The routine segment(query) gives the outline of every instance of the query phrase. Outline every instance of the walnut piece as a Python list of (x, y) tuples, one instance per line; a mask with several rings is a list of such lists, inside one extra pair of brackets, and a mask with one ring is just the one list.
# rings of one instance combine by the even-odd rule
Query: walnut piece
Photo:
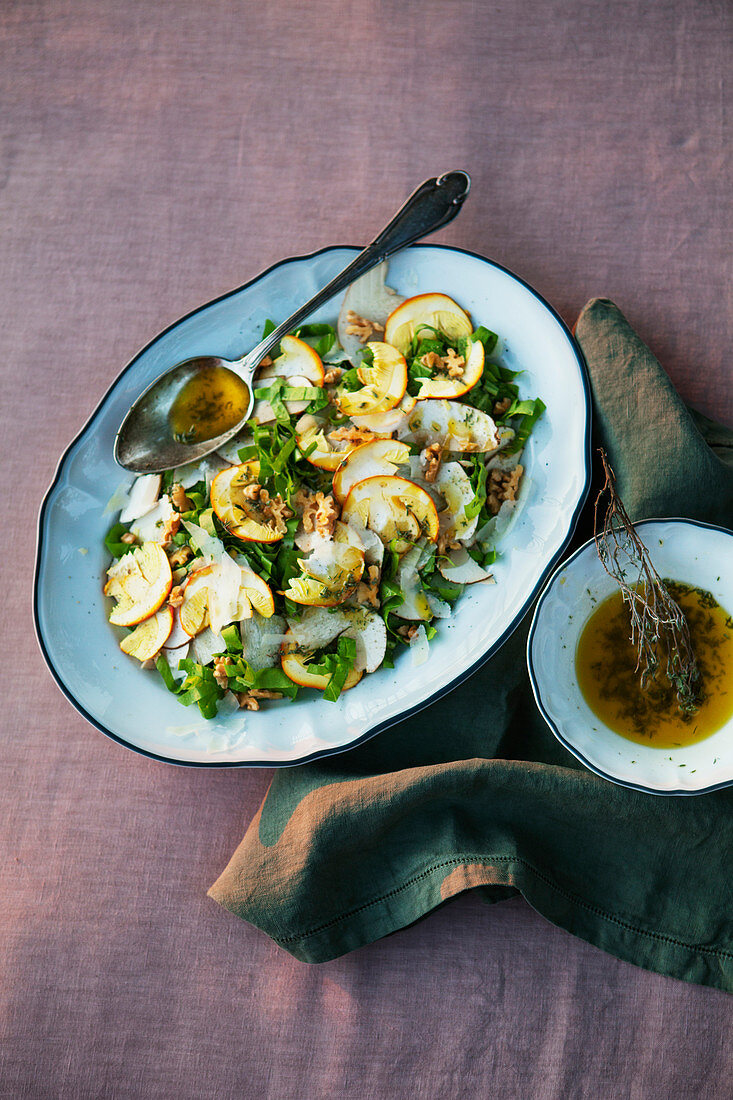
[(503, 416), (507, 412), (512, 403), (511, 397), (504, 397), (504, 398), (495, 402), (492, 411), (492, 416), (497, 419)]
[(133, 545), (138, 542), (138, 538), (132, 531), (124, 533), (121, 536), (119, 541), (127, 545)]
[(442, 361), (446, 370), (450, 378), (459, 378), (463, 376), (465, 364), (465, 358), (457, 353), (454, 348), (447, 348), (447, 354)]
[(338, 505), (332, 495), (326, 495), (322, 492), (309, 493), (305, 490), (300, 490), (298, 495), (302, 505), (302, 517), (303, 527), (306, 533), (315, 531), (324, 538), (331, 539), (340, 513)]
[(435, 482), (442, 462), (442, 445), (439, 443), (435, 443), (426, 447), (422, 455), (425, 481), (430, 482)]
[(271, 525), (280, 534), (284, 534), (287, 529), (286, 520), (292, 517), (293, 513), (281, 496), (277, 494), (271, 498), (268, 490), (260, 486), (256, 481), (243, 487), (242, 494), (249, 502), (259, 522)]
[(384, 333), (384, 326), (376, 322), (364, 318), (350, 309), (347, 314), (347, 320), (346, 333), (350, 335), (354, 335), (358, 336), (361, 343), (366, 343), (373, 333)]
[(370, 565), (367, 572), (368, 582), (360, 581), (357, 587), (355, 595), (357, 601), (362, 604), (368, 603), (376, 608), (380, 607), (379, 589), (380, 573), (380, 568), (376, 565)]
[(173, 538), (178, 531), (180, 526), (181, 520), (180, 514), (176, 513), (166, 521), (161, 541), (165, 549), (171, 544)]
[(170, 564), (172, 569), (176, 569), (189, 561), (193, 555), (193, 551), (189, 545), (183, 545), (174, 549), (168, 554)]
[(435, 352), (428, 352), (421, 357), (420, 361), (422, 365), (433, 371), (440, 371), (443, 366), (443, 361), (440, 355)]
[(224, 689), (228, 689), (228, 677), (225, 669), (230, 662), (229, 657), (223, 656), (215, 658), (214, 674), (214, 678), (219, 686)]
[(184, 589), (182, 585), (177, 585), (171, 588), (168, 598), (168, 605), (174, 608), (178, 607), (183, 603), (184, 597)]
[(179, 512), (185, 512), (193, 509), (193, 504), (187, 496), (183, 487), (180, 483), (175, 483), (171, 488), (168, 495), (172, 505)]
[(324, 373), (324, 385), (330, 385), (339, 381), (343, 372), (341, 367), (331, 367)]
[(328, 433), (327, 439), (332, 442), (339, 442), (344, 441), (358, 443), (368, 442), (377, 437), (374, 433), (368, 429), (344, 425)]
[(490, 512), (494, 515), (498, 514), (503, 501), (515, 501), (521, 478), (524, 471), (522, 465), (517, 465), (514, 469), (506, 471), (495, 469), (490, 471), (487, 488), (487, 505)]

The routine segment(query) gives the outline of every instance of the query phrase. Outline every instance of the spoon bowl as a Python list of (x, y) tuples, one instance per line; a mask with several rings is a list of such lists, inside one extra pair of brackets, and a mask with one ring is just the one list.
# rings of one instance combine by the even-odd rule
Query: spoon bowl
[[(190, 462), (197, 461), (226, 443), (239, 430), (250, 414), (254, 400), (250, 372), (242, 371), (242, 361), (235, 362), (217, 356), (199, 356), (181, 362), (152, 383), (135, 402), (119, 429), (115, 442), (115, 458), (122, 467), (137, 473), (157, 473)], [(229, 370), (248, 386), (249, 396), (246, 412), (228, 429), (212, 437), (196, 442), (183, 442), (176, 436), (171, 423), (171, 411), (178, 397), (191, 380), (204, 372), (224, 368)]]
[[(254, 401), (253, 379), (262, 360), (280, 341), (320, 307), (390, 255), (447, 224), (458, 214), (470, 188), (470, 177), (463, 171), (454, 171), (426, 181), (417, 188), (383, 230), (340, 274), (283, 322), (244, 357), (235, 361), (213, 356), (200, 356), (178, 363), (163, 374), (134, 402), (124, 419), (115, 439), (114, 457), (121, 466), (136, 473), (156, 473), (199, 460), (222, 446), (237, 434), (251, 414)], [(247, 399), (242, 401), (239, 417), (216, 435), (195, 440), (197, 423), (191, 422), (191, 434), (177, 430), (171, 413), (184, 388), (203, 372), (217, 368), (229, 369), (248, 389)]]

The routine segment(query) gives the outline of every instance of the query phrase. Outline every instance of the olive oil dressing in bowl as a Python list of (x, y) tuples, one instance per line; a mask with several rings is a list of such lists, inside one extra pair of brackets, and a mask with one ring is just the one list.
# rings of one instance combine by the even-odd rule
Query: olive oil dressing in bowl
[(527, 652), (529, 674), (537, 705), (555, 736), (581, 763), (608, 780), (653, 794), (694, 795), (733, 784), (733, 532), (697, 521), (671, 519), (643, 521), (634, 525), (656, 569), (687, 617), (700, 672), (701, 696), (699, 708), (687, 716), (679, 713), (675, 693), (658, 670), (656, 681), (641, 691), (635, 651), (629, 640), (629, 616), (615, 580), (606, 573), (591, 539), (554, 572), (538, 601), (529, 633)]

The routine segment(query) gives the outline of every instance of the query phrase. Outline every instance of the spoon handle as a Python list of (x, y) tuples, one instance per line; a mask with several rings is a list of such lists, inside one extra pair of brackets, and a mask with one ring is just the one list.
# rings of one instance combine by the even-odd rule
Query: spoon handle
[(470, 190), (471, 183), (469, 175), (462, 171), (454, 171), (426, 180), (410, 196), (385, 228), (348, 266), (312, 298), (297, 310), (256, 346), (241, 362), (241, 371), (251, 377), (262, 359), (279, 341), (319, 308), (361, 276), (393, 253), (448, 224), (458, 213)]

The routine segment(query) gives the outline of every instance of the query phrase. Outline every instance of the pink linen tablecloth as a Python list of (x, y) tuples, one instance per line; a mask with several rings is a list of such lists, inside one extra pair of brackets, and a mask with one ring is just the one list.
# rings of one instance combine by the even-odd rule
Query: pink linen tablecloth
[(54, 686), (33, 640), (29, 601), (36, 509), (59, 456), (124, 363), (168, 322), (277, 261), (330, 243), (363, 243), (419, 180), (454, 166), (469, 170), (475, 186), (462, 215), (437, 239), (489, 254), (535, 284), (571, 324), (587, 297), (611, 296), (664, 365), (684, 398), (718, 420), (733, 422), (730, 356), (729, 236), (730, 166), (724, 76), (731, 66), (733, 11), (715, 0), (580, 2), (429, 0), (411, 7), (395, 0), (305, 2), (8, 0), (0, 8), (0, 323), (2, 327), (3, 583), (2, 678), (0, 993), (0, 1097), (94, 1097), (436, 1097), (728, 1097), (733, 1069), (730, 999), (632, 968), (550, 926), (519, 899), (488, 908), (468, 894), (408, 930), (318, 968), (298, 963), (249, 926), (228, 919), (205, 895), (259, 804), (270, 776), (258, 770), (203, 772), (155, 764), (109, 742), (77, 716)]

